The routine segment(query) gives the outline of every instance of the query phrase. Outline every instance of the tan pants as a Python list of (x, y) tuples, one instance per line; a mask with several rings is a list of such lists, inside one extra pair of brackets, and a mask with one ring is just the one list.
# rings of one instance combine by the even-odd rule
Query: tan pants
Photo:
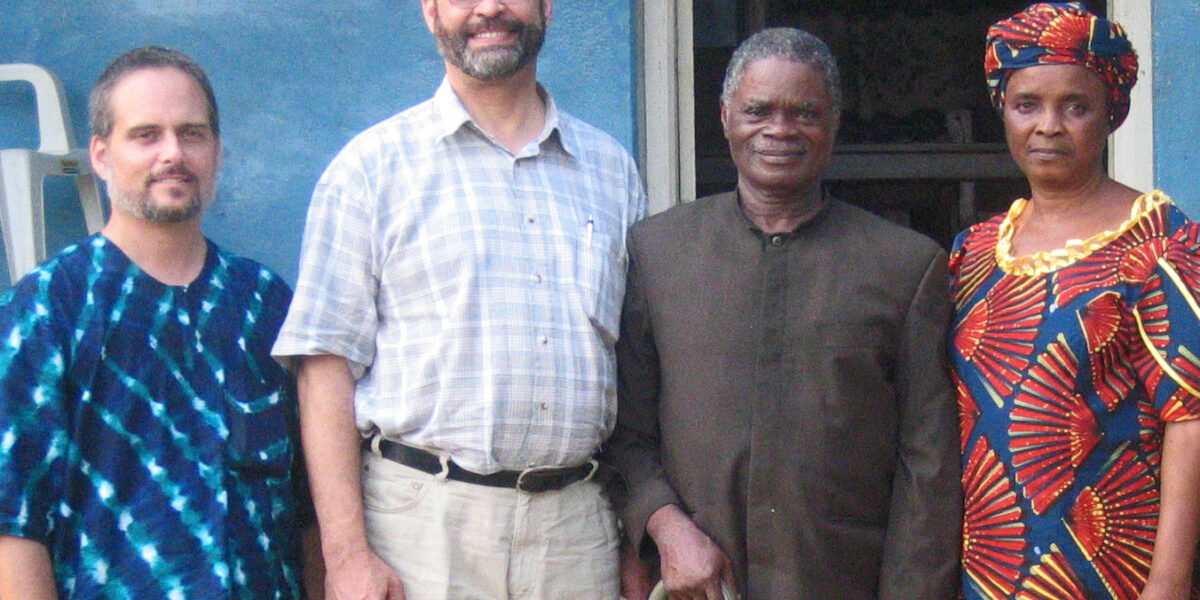
[(619, 596), (617, 521), (598, 484), (589, 481), (577, 483), (556, 491), (532, 494), (447, 480), (392, 462), (369, 450), (363, 453), (363, 480), (366, 530), (372, 549), (401, 576), (407, 600), (616, 600)]

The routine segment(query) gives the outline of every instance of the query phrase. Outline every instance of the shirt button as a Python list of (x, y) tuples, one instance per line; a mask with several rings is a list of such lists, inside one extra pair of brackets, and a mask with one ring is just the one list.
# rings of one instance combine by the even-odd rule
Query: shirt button
[(548, 407), (547, 403), (544, 402), (540, 404), (540, 409), (544, 411), (548, 409)]
[(546, 336), (540, 336), (538, 340), (540, 344), (544, 345), (548, 343), (548, 337)]
[(536, 220), (535, 216), (531, 215), (527, 215), (525, 218), (526, 222), (531, 224), (536, 222)]
[(771, 245), (777, 247), (782, 246), (783, 242), (783, 237), (779, 235), (775, 235), (770, 238)]
[(538, 274), (534, 274), (533, 277), (533, 281), (536, 283), (540, 283), (544, 280), (543, 279), (542, 275)]

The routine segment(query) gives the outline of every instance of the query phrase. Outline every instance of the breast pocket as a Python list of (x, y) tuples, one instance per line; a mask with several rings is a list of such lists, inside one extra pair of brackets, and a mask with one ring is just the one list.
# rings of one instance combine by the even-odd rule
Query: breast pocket
[(229, 434), (225, 450), (226, 459), (231, 469), (269, 479), (285, 478), (290, 474), (293, 458), (293, 434), (296, 430), (296, 413), (289, 386), (257, 382), (251, 385), (235, 386), (243, 389), (231, 389), (226, 410), (226, 422)]
[(624, 247), (620, 240), (593, 230), (589, 226), (577, 260), (576, 281), (583, 308), (592, 323), (608, 344), (615, 343), (618, 331), (621, 302), (625, 288), (625, 269), (627, 261)]

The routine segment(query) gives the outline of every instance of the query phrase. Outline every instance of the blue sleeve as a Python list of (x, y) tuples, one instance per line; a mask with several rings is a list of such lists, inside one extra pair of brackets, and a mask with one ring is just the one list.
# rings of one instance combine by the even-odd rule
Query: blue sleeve
[(69, 413), (66, 404), (71, 393), (65, 376), (70, 337), (68, 324), (55, 321), (61, 313), (51, 306), (51, 279), (48, 271), (38, 271), (27, 277), (0, 302), (0, 335), (4, 336), (0, 350), (0, 532), (45, 542), (53, 530), (63, 492), (69, 445), (67, 437)]

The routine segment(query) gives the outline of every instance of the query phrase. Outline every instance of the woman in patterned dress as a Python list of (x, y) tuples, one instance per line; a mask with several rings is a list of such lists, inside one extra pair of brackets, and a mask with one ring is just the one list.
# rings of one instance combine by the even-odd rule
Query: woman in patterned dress
[(1197, 599), (1193, 577), (1200, 517), (1200, 230), (1160, 190), (1143, 194), (1107, 177), (1103, 162), (1106, 138), (1126, 117), (1138, 61), (1122, 29), (1074, 3), (1037, 3), (989, 29), (985, 66), (993, 102), (1003, 117), (1009, 151), (1029, 181), (1031, 197), (1017, 200), (1006, 213), (968, 229), (956, 240), (951, 257), (955, 322), (952, 356), (960, 406), (964, 474), (963, 593), (966, 599)]

